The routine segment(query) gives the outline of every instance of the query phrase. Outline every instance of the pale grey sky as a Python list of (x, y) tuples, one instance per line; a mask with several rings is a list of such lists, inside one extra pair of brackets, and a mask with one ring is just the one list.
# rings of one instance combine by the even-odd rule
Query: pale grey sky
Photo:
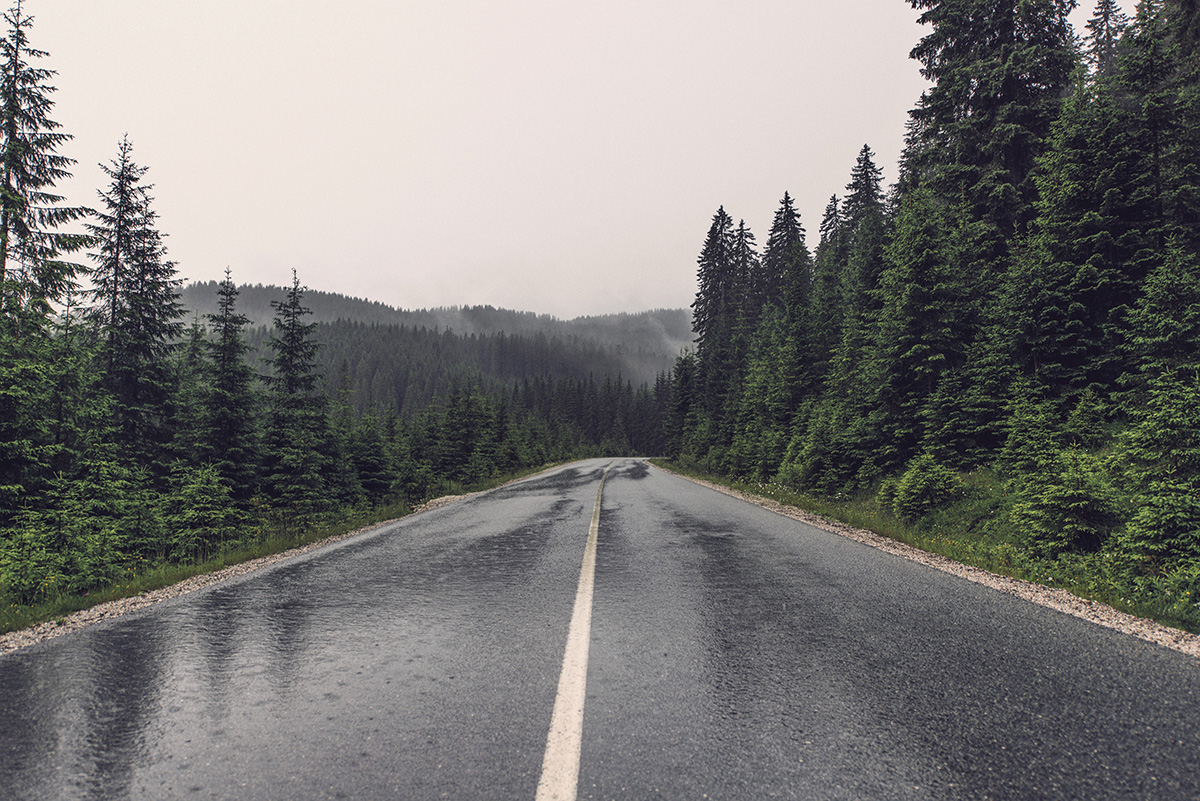
[[(79, 162), (66, 191), (72, 201), (93, 205), (104, 178), (96, 163), (112, 159), (121, 136), (128, 132), (136, 161), (150, 168), (162, 230), (182, 276), (190, 280), (219, 279), (228, 265), (238, 282), (287, 284), (294, 266), (306, 285), (406, 307), (485, 304), (565, 316), (686, 306), (694, 297), (696, 258), (717, 205), (750, 224), (762, 244), (783, 191), (795, 196), (812, 244), (827, 198), (842, 191), (859, 148), (869, 143), (891, 183), (907, 116), (925, 85), (908, 53), (923, 33), (905, 0), (592, 0), (339, 0), (24, 0), (35, 21), (30, 44), (50, 53), (41, 65), (57, 70), (54, 118), (76, 138), (61, 151)], [(1077, 27), (1092, 13), (1085, 1)]]

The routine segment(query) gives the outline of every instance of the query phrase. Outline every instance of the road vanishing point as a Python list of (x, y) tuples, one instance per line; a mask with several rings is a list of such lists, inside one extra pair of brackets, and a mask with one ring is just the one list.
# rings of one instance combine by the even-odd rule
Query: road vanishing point
[(0, 657), (0, 798), (9, 799), (634, 799), (1200, 799), (1200, 663), (1190, 656), (1069, 616), (797, 522), (631, 459), (584, 461), (404, 519), (245, 576)]

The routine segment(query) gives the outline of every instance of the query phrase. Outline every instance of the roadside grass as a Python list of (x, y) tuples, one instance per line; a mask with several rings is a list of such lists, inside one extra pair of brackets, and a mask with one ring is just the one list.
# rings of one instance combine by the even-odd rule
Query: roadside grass
[[(224, 568), (342, 535), (376, 524), (402, 518), (411, 514), (414, 509), (404, 502), (392, 502), (373, 507), (363, 507), (341, 510), (303, 530), (287, 532), (263, 527), (257, 536), (247, 535), (249, 539), (232, 543), (207, 559), (178, 563), (148, 563), (144, 568), (126, 567), (125, 576), (114, 583), (86, 594), (59, 594), (32, 605), (12, 603), (7, 599), (0, 603), (0, 635), (50, 621), (62, 622), (68, 615), (107, 602), (131, 597), (173, 585), (192, 577), (216, 572)], [(447, 480), (439, 482), (428, 499), (491, 489), (547, 469), (542, 466), (499, 476), (469, 485)]]
[(1151, 572), (1116, 550), (1103, 548), (1095, 553), (1068, 553), (1052, 559), (1035, 557), (1025, 545), (1021, 533), (1009, 519), (1013, 501), (996, 474), (982, 470), (964, 476), (964, 491), (956, 501), (913, 522), (901, 520), (879, 503), (873, 491), (833, 498), (820, 498), (773, 483), (751, 482), (710, 474), (692, 465), (656, 458), (652, 462), (673, 472), (718, 484), (751, 495), (762, 497), (861, 529), (998, 574), (1064, 590), (1084, 599), (1101, 602), (1121, 611), (1193, 633), (1200, 633), (1200, 565), (1183, 565), (1164, 572)]

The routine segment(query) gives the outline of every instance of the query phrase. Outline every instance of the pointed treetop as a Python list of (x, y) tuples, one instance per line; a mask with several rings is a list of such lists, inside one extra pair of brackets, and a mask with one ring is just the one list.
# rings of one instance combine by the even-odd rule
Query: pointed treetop
[(835, 193), (830, 199), (824, 211), (819, 230), (821, 242), (825, 243), (832, 240), (837, 234), (841, 226), (843, 219), (839, 204), (839, 200)]
[(1087, 24), (1086, 49), (1087, 57), (1095, 75), (1102, 77), (1110, 74), (1115, 66), (1117, 43), (1129, 23), (1129, 17), (1123, 13), (1117, 0), (1098, 0), (1093, 15)]
[(868, 145), (864, 144), (860, 151), (851, 174), (851, 181), (846, 185), (847, 194), (842, 205), (842, 218), (852, 230), (856, 228), (861, 220), (873, 210), (880, 210), (883, 204), (882, 179), (882, 170), (874, 164), (874, 155)]

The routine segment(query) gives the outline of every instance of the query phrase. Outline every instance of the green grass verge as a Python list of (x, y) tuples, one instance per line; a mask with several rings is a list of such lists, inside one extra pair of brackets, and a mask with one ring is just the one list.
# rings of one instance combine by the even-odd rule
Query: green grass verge
[(1001, 480), (985, 471), (964, 476), (965, 490), (959, 500), (912, 523), (901, 520), (879, 504), (871, 492), (851, 497), (819, 498), (773, 483), (750, 482), (707, 473), (693, 465), (655, 458), (652, 462), (676, 473), (701, 479), (845, 523), (990, 572), (1066, 590), (1079, 597), (1102, 602), (1121, 611), (1193, 633), (1200, 633), (1200, 565), (1183, 565), (1159, 574), (1142, 572), (1131, 558), (1109, 549), (1093, 553), (1068, 553), (1054, 559), (1038, 558), (1031, 554), (1008, 519), (1013, 499), (1004, 492)]
[[(61, 621), (68, 615), (106, 602), (135, 596), (172, 585), (192, 577), (216, 572), (225, 568), (351, 532), (374, 524), (404, 517), (412, 513), (412, 509), (405, 503), (392, 503), (368, 509), (349, 510), (293, 536), (268, 535), (256, 542), (229, 548), (208, 559), (195, 562), (153, 564), (142, 570), (126, 568), (126, 576), (116, 583), (84, 595), (63, 594), (34, 605), (6, 604), (0, 611), (0, 635), (50, 621)], [(447, 481), (441, 483), (432, 497), (463, 494), (491, 489), (547, 469), (543, 466), (512, 473), (468, 485)]]

